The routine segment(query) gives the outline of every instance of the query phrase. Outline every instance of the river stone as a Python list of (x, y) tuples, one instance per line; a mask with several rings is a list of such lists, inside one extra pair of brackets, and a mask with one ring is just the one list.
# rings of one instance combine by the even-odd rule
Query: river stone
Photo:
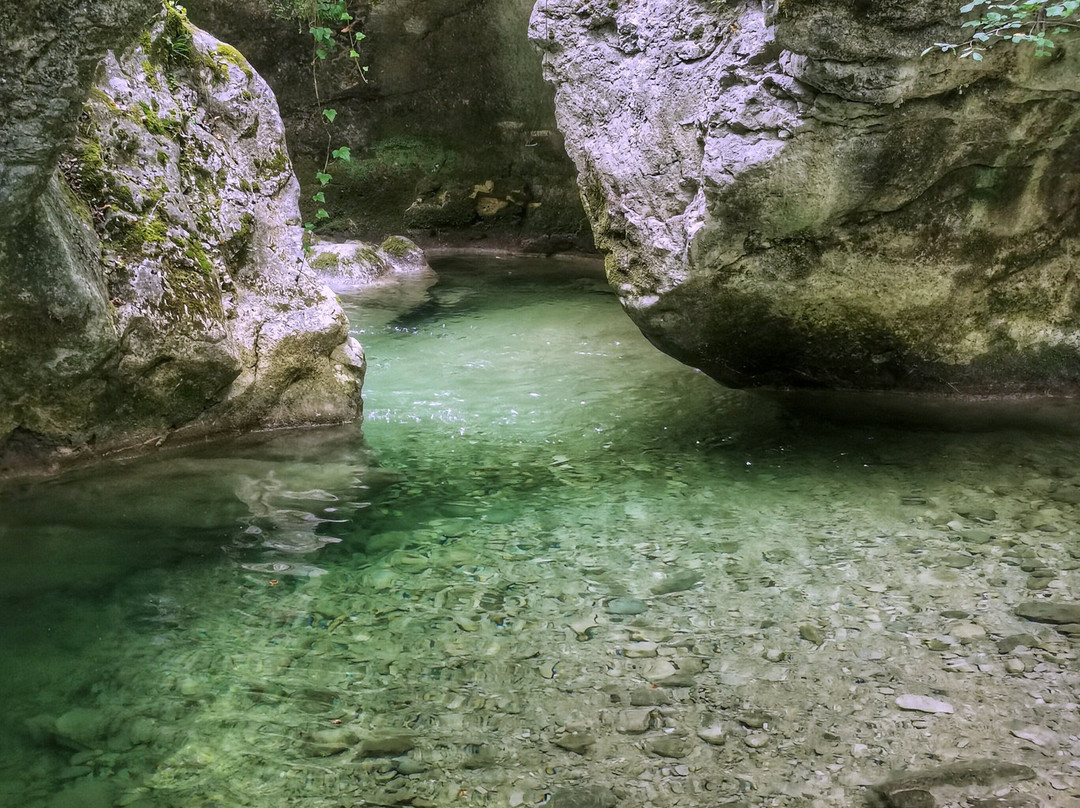
[(551, 798), (547, 804), (548, 808), (613, 808), (618, 802), (616, 795), (610, 788), (598, 785), (591, 785), (558, 789), (551, 794)]
[(627, 734), (640, 734), (650, 730), (655, 712), (653, 707), (642, 707), (627, 710), (619, 714), (616, 721), (616, 727), (618, 731)]
[(1043, 727), (1031, 725), (1021, 725), (1010, 728), (1010, 733), (1014, 736), (1021, 739), (1029, 741), (1034, 744), (1041, 747), (1055, 745), (1059, 742), (1059, 736), (1055, 733)]
[(669, 692), (659, 687), (655, 686), (634, 689), (630, 694), (629, 699), (631, 705), (636, 707), (639, 706), (643, 707), (664, 706), (671, 704), (672, 699)]
[(934, 768), (899, 773), (882, 783), (872, 786), (872, 792), (878, 797), (879, 805), (889, 808), (911, 805), (921, 808), (934, 805), (933, 797), (928, 803), (924, 794), (929, 795), (932, 790), (938, 788), (965, 788), (973, 786), (992, 786), (999, 783), (1033, 779), (1036, 773), (1027, 766), (990, 760), (980, 760), (950, 764)]
[(885, 808), (935, 808), (937, 803), (932, 793), (919, 789), (912, 789), (889, 794), (885, 799)]
[[(17, 229), (0, 232), (0, 403), (0, 468), (12, 466), (242, 430), (347, 421), (359, 415), (363, 357), (337, 300), (308, 270), (302, 248), (298, 196), (275, 100), (265, 83), (236, 51), (190, 25), (177, 8), (160, 15), (145, 38), (127, 49), (107, 53), (70, 146), (49, 134), (51, 161), (40, 170), (53, 173), (22, 208)], [(176, 36), (187, 41), (187, 58), (165, 61), (161, 43)], [(67, 90), (63, 105), (82, 102)]]
[(711, 726), (700, 729), (697, 734), (699, 738), (711, 745), (716, 746), (723, 746), (726, 742), (727, 734), (722, 726)]
[(683, 758), (690, 754), (695, 746), (694, 740), (686, 734), (672, 733), (653, 740), (648, 745), (648, 750), (654, 754), (664, 757), (675, 758)]
[(65, 745), (78, 750), (103, 744), (109, 735), (112, 719), (101, 710), (89, 708), (75, 708), (63, 714), (56, 719), (54, 733), (56, 740)]
[(395, 770), (399, 773), (406, 776), (422, 773), (430, 768), (428, 764), (424, 762), (411, 757), (405, 757), (395, 760), (394, 765)]
[[(1080, 289), (1076, 205), (1080, 174), (1059, 170), (1074, 163), (1080, 144), (1080, 49), (1067, 49), (1055, 64), (1035, 58), (1033, 49), (991, 48), (979, 64), (925, 48), (936, 42), (963, 40), (956, 0), (885, 4), (830, 0), (788, 0), (778, 3), (688, 3), (683, 0), (621, 0), (617, 3), (546, 0), (534, 8), (530, 36), (544, 52), (545, 75), (556, 87), (556, 110), (598, 244), (607, 254), (607, 276), (629, 315), (654, 345), (730, 386), (822, 392), (802, 395), (827, 407), (837, 400), (825, 391), (901, 391), (939, 394), (1080, 393), (1080, 311), (1071, 303)], [(898, 402), (867, 395), (860, 410)], [(963, 91), (977, 80), (983, 91)]]
[(955, 712), (953, 706), (945, 702), (937, 700), (927, 696), (910, 694), (905, 694), (896, 698), (896, 703), (902, 710), (929, 713), (943, 713), (950, 714)]
[(364, 739), (359, 748), (362, 755), (370, 757), (392, 757), (406, 753), (415, 747), (415, 738), (411, 733), (403, 732), (387, 732), (372, 735)]
[(987, 632), (984, 628), (974, 623), (963, 623), (950, 629), (949, 634), (963, 644), (968, 644), (978, 639), (984, 638)]
[(690, 572), (667, 577), (661, 582), (655, 585), (651, 590), (654, 595), (665, 595), (690, 590), (702, 580), (702, 575), (694, 572)]
[(561, 748), (583, 755), (587, 752), (589, 748), (595, 744), (596, 740), (595, 736), (591, 733), (579, 731), (571, 731), (558, 736), (555, 740), (555, 744)]
[(310, 754), (318, 756), (328, 756), (338, 754), (356, 745), (359, 739), (356, 733), (348, 728), (330, 728), (313, 732), (308, 736), (306, 745)]
[(619, 597), (609, 600), (606, 604), (607, 610), (613, 614), (627, 616), (631, 616), (644, 613), (648, 607), (644, 601), (637, 598), (627, 597)]
[(1080, 623), (1080, 604), (1069, 604), (1044, 600), (1023, 602), (1016, 608), (1015, 612), (1018, 616), (1034, 622), (1054, 624), (1061, 624)]

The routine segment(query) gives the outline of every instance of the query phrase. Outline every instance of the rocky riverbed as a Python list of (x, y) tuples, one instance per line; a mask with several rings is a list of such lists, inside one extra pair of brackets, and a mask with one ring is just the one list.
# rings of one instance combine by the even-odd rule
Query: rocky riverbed
[[(964, 435), (826, 426), (790, 418), (762, 400), (729, 391), (631, 341), (621, 313), (593, 307), (582, 281), (566, 297), (530, 305), (506, 286), (482, 306), (473, 288), (446, 284), (445, 273), (426, 304), (460, 312), (422, 321), (394, 317), (363, 335), (375, 367), (365, 430), (379, 454), (380, 469), (338, 434), (303, 458), (286, 440), (259, 453), (230, 450), (215, 458), (150, 460), (92, 480), (114, 540), (123, 533), (113, 499), (179, 523), (183, 562), (138, 571), (74, 609), (70, 596), (84, 581), (6, 611), (5, 648), (36, 636), (39, 654), (7, 660), (1, 804), (15, 806), (554, 806), (800, 806), (805, 808), (1071, 806), (1080, 802), (1078, 626), (1080, 476), (1072, 466), (1077, 440), (1016, 433)], [(523, 405), (498, 401), (498, 416), (452, 418), (471, 401), (461, 374), (488, 372), (513, 387), (502, 360), (535, 370), (519, 384), (541, 396), (536, 426)], [(486, 329), (527, 333), (526, 348), (469, 347)], [(392, 368), (413, 350), (409, 367), (431, 390), (422, 397)], [(441, 350), (460, 356), (459, 375), (434, 376)], [(624, 367), (648, 368), (648, 389), (629, 379)], [(88, 483), (77, 480), (53, 487), (53, 497)]]

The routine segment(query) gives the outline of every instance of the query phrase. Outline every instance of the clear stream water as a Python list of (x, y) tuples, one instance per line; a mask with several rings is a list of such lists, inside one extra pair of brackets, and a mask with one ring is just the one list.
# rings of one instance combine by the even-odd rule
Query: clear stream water
[[(3, 487), (0, 500), (0, 806), (470, 806), (865, 805), (867, 787), (894, 771), (989, 758), (1030, 768), (970, 788), (1027, 794), (1050, 805), (1080, 805), (1077, 641), (1013, 613), (1023, 601), (1072, 602), (1080, 592), (1079, 440), (1025, 433), (955, 434), (830, 425), (787, 414), (765, 399), (727, 390), (651, 348), (620, 310), (595, 264), (553, 260), (458, 257), (437, 261), (438, 283), (420, 279), (342, 297), (369, 357), (364, 427), (260, 435)], [(934, 700), (931, 711), (901, 708), (903, 697)]]

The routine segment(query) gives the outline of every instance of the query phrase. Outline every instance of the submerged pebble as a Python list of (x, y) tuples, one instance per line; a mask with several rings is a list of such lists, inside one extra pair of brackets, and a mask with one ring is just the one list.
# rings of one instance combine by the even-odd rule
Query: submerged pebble
[(609, 600), (606, 605), (607, 610), (613, 614), (628, 616), (643, 614), (648, 609), (648, 605), (642, 600), (636, 598), (626, 597), (619, 597)]

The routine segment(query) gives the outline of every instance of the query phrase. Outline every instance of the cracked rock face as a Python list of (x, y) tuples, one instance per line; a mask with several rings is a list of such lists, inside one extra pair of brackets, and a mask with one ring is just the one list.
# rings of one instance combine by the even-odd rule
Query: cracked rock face
[(247, 429), (341, 422), (359, 416), (364, 356), (334, 295), (309, 271), (301, 244), (297, 183), (285, 149), (284, 132), (271, 91), (241, 56), (174, 13), (158, 20), (147, 36), (123, 54), (107, 54), (69, 147), (44, 192), (30, 204), (22, 225), (0, 244), (0, 368), (0, 450), (9, 469), (50, 456), (101, 452), (164, 439), (189, 438)]
[(608, 252), (607, 273), (629, 314), (655, 345), (731, 386), (783, 389), (918, 391), (950, 394), (1080, 394), (1080, 310), (1077, 305), (1077, 212), (1080, 199), (1080, 43), (1065, 46), (1053, 61), (1005, 47), (991, 51), (981, 65), (937, 52), (919, 58), (926, 45), (962, 37), (952, 0), (868, 4), (851, 0), (717, 3), (700, 0), (539, 0), (529, 35), (545, 52), (545, 75), (555, 84), (557, 112), (599, 246)]

